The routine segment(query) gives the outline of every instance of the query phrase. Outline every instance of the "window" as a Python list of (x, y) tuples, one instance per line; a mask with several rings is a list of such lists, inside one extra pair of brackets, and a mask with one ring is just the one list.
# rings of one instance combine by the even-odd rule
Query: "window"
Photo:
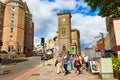
[(65, 28), (62, 29), (62, 34), (65, 35), (66, 33)]
[(13, 36), (10, 36), (10, 41), (13, 41)]
[(14, 18), (15, 16), (15, 14), (13, 12), (11, 15), (11, 18)]
[(18, 49), (18, 51), (21, 52), (21, 46), (19, 44)]
[(15, 11), (15, 7), (13, 5), (12, 7), (12, 11)]
[(11, 25), (14, 25), (14, 20), (11, 20)]
[(10, 32), (13, 32), (14, 30), (14, 28), (10, 28)]
[(11, 45), (9, 45), (8, 48), (8, 52), (13, 52), (14, 50), (13, 46)]
[(67, 46), (63, 45), (63, 51), (66, 51), (66, 47)]

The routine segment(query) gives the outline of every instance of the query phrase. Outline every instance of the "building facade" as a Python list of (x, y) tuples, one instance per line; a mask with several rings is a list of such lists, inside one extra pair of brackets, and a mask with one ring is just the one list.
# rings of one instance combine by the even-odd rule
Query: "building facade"
[[(32, 14), (30, 12), (28, 7), (26, 3), (24, 3), (25, 11), (25, 29), (24, 36), (25, 34), (24, 39), (24, 43), (25, 41), (24, 48), (24, 52), (26, 55), (27, 56), (32, 56), (32, 55), (31, 51), (32, 53), (33, 49), (34, 44), (33, 46), (34, 39), (33, 41), (34, 37), (33, 38), (34, 34), (34, 23), (32, 21)], [(32, 43), (32, 44), (31, 45), (31, 43)], [(31, 54), (30, 55), (30, 53), (31, 53)]]
[(73, 54), (78, 54), (79, 53), (80, 55), (80, 40), (79, 42), (80, 37), (79, 30), (77, 29), (72, 29), (71, 32), (71, 41), (72, 39), (71, 46), (71, 51), (69, 51)]
[(5, 8), (4, 19), (3, 32), (2, 39), (3, 43), (2, 50), (4, 50), (11, 53), (12, 52), (18, 52), (16, 51), (26, 54), (26, 56), (30, 56), (32, 55), (33, 43), (34, 25), (32, 21), (32, 17), (31, 13), (30, 13), (26, 3), (24, 2), (21, 1), (23, 0), (6, 0), (5, 4), (6, 4)]
[[(0, 3), (0, 40), (2, 40), (2, 36), (3, 26), (4, 16), (5, 4), (1, 2)], [(0, 48), (1, 50), (1, 45)]]
[(106, 26), (107, 30), (110, 35), (110, 40), (112, 53), (115, 55), (119, 55), (120, 57), (120, 18), (107, 18), (106, 21)]
[(61, 13), (57, 13), (58, 19), (58, 41), (59, 53), (65, 53), (63, 52), (68, 53), (73, 54), (71, 53), (75, 54), (79, 54), (78, 53), (80, 49), (79, 38), (80, 34), (79, 36), (79, 31), (77, 30), (72, 30), (71, 27), (71, 20), (72, 16), (71, 16), (70, 12), (65, 12)]
[(104, 40), (105, 50), (105, 54), (107, 55), (111, 55), (111, 51), (112, 53), (111, 48), (110, 37), (109, 33), (108, 33), (105, 38)]

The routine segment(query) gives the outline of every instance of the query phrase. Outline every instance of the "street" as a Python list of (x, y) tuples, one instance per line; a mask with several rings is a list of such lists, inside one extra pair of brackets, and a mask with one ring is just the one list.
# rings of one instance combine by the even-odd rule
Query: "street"
[[(34, 67), (40, 64), (40, 57), (31, 57), (29, 58), (27, 59), (29, 60), (22, 62), (16, 63), (8, 65), (7, 65), (2, 69), (5, 73), (6, 74), (0, 75), (0, 80), (13, 80), (17, 77), (28, 71)], [(5, 72), (5, 71), (6, 71), (7, 72)]]

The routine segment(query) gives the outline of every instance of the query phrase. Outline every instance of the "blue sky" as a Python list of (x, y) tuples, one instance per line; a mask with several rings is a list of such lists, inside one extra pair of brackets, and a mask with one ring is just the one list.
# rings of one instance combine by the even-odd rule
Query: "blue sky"
[(40, 41), (41, 37), (45, 37), (46, 39), (46, 41), (52, 38), (58, 34), (56, 32), (58, 28), (57, 19), (58, 21), (57, 14), (59, 12), (64, 12), (68, 11), (71, 12), (72, 16), (71, 20), (71, 24), (72, 28), (78, 28), (76, 29), (80, 30), (80, 38), (81, 48), (83, 49), (94, 42), (97, 41), (94, 37), (100, 35), (99, 33), (102, 32), (106, 34), (105, 18), (103, 18), (99, 16), (97, 16), (97, 14), (99, 10), (97, 9), (96, 11), (92, 12), (90, 7), (83, 1), (85, 0), (22, 0), (25, 1), (27, 3), (31, 13), (32, 13), (33, 17), (33, 21), (35, 25), (34, 42), (35, 45), (40, 44)]

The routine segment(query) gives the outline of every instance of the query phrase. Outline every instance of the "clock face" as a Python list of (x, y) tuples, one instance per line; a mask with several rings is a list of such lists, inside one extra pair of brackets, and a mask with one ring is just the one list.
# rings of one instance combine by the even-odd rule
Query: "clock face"
[(63, 16), (62, 21), (62, 22), (66, 22), (64, 21), (66, 20)]

